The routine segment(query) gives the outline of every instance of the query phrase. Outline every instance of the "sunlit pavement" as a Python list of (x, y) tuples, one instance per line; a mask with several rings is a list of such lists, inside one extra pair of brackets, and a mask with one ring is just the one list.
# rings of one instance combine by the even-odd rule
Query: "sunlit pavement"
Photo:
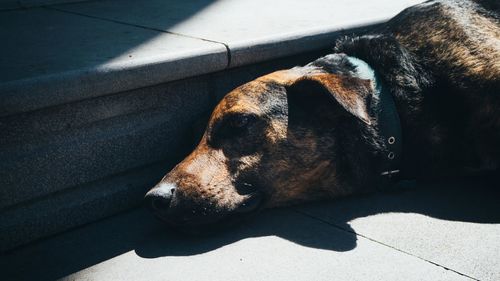
[(468, 181), (406, 188), (326, 202), (266, 211), (241, 225), (207, 237), (188, 237), (175, 233), (155, 219), (148, 211), (141, 208), (17, 249), (2, 257), (1, 266), (4, 280), (41, 280), (62, 278), (66, 280), (468, 280), (500, 280), (500, 192), (494, 180), (484, 182)]

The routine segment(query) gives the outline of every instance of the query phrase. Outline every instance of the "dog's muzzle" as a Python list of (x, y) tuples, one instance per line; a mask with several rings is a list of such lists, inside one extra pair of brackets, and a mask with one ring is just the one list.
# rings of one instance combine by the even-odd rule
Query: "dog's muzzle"
[(235, 208), (230, 210), (220, 209), (215, 209), (213, 205), (208, 202), (194, 202), (191, 198), (187, 198), (179, 194), (177, 186), (171, 183), (160, 183), (149, 191), (145, 196), (146, 205), (149, 207), (157, 218), (178, 230), (192, 234), (197, 234), (208, 233), (233, 224), (255, 213), (259, 210), (262, 202), (262, 197), (260, 193), (253, 193), (245, 200)]

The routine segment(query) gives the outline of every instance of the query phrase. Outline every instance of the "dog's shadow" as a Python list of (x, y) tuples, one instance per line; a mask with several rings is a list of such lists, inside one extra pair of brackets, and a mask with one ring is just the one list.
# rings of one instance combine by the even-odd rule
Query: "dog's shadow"
[(314, 203), (302, 206), (264, 211), (253, 218), (239, 225), (206, 237), (191, 237), (176, 233), (155, 219), (146, 209), (142, 208), (71, 231), (52, 239), (13, 251), (0, 259), (0, 269), (4, 261), (8, 266), (4, 266), (3, 275), (10, 280), (55, 280), (133, 250), (139, 256), (145, 258), (155, 258), (169, 256), (191, 256), (216, 250), (220, 248), (237, 246), (237, 242), (246, 239), (262, 239), (262, 243), (269, 243), (266, 239), (273, 235), (272, 243), (276, 242), (276, 237), (297, 244), (298, 246), (336, 251), (348, 251), (357, 247), (356, 229), (351, 228), (349, 223), (356, 219), (391, 212), (413, 213), (425, 215), (441, 220), (494, 224), (500, 222), (500, 190), (497, 179), (487, 179), (420, 185), (410, 189), (403, 187), (392, 191), (380, 192), (374, 194), (341, 199), (330, 202)]
[(186, 237), (175, 233), (163, 226), (156, 226), (148, 240), (135, 248), (136, 253), (140, 256), (146, 258), (154, 258), (164, 256), (181, 256), (194, 255), (211, 251), (230, 244), (240, 240), (268, 236), (276, 236), (302, 246), (337, 251), (348, 251), (354, 249), (357, 244), (356, 230), (351, 228), (349, 222), (355, 219), (388, 212), (413, 213), (421, 214), (443, 220), (483, 223), (500, 223), (500, 190), (497, 186), (498, 179), (491, 178), (473, 179), (442, 183), (425, 184), (413, 187), (408, 187), (404, 184), (393, 190), (367, 195), (341, 199), (332, 202), (312, 203), (304, 206), (266, 211), (262, 213), (241, 225), (207, 237)]

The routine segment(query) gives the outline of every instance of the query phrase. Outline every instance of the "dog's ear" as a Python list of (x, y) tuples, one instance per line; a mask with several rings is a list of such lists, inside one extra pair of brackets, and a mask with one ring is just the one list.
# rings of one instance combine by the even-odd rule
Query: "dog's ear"
[[(331, 102), (337, 103), (348, 113), (354, 116), (366, 124), (371, 124), (371, 119), (368, 112), (368, 104), (369, 94), (372, 88), (371, 81), (360, 79), (359, 78), (327, 73), (320, 73), (316, 74), (311, 74), (303, 76), (287, 81), (286, 85), (287, 93), (292, 96), (300, 105), (305, 106), (314, 102), (317, 113), (321, 108), (330, 107)], [(319, 103), (320, 107), (317, 106)]]

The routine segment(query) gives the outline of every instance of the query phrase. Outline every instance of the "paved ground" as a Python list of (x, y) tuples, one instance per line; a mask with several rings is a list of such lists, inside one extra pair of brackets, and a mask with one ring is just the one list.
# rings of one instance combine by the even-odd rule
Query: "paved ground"
[(61, 278), (67, 280), (471, 280), (500, 280), (500, 193), (495, 180), (486, 179), (482, 181), (463, 181), (459, 183), (436, 184), (385, 192), (290, 208), (266, 211), (242, 225), (210, 237), (201, 238), (183, 237), (172, 232), (157, 221), (144, 209), (137, 209), (18, 249), (3, 256), (0, 262), (3, 280), (48, 280)]

